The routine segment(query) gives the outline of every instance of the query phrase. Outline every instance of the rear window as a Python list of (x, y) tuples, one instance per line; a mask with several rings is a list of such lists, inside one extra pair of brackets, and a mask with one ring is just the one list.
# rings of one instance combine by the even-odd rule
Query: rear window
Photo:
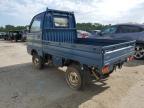
[(142, 30), (142, 29), (136, 26), (121, 26), (120, 28), (120, 32), (123, 33), (128, 33), (141, 32)]
[(57, 27), (68, 27), (68, 18), (60, 17), (54, 17), (54, 26)]

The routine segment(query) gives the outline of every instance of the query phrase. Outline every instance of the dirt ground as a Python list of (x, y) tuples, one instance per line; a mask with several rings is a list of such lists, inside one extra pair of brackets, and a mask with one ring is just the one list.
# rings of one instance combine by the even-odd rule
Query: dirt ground
[(66, 84), (64, 76), (64, 72), (60, 71), (55, 67), (51, 66), (50, 67), (46, 66), (43, 70), (38, 70), (34, 69), (31, 60), (31, 56), (27, 54), (26, 49), (26, 43), (13, 43), (1, 40), (0, 43), (0, 108), (144, 108), (144, 60), (138, 61), (133, 61), (132, 63), (128, 63), (120, 70), (118, 70), (111, 75), (107, 80), (93, 84), (88, 85), (84, 91), (75, 91), (70, 89)]

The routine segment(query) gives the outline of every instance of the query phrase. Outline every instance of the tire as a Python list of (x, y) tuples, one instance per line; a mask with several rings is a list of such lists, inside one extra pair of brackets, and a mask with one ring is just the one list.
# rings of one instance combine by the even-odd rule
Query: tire
[(36, 54), (32, 56), (32, 61), (35, 68), (40, 70), (41, 69), (45, 66), (44, 65), (43, 58), (39, 56)]
[(66, 78), (66, 81), (69, 87), (75, 90), (82, 90), (84, 86), (84, 81), (83, 77), (81, 73), (80, 66), (75, 65), (72, 65), (68, 66), (66, 73), (66, 77), (65, 75)]
[(134, 55), (135, 59), (140, 60), (144, 58), (144, 47), (142, 46), (137, 45), (135, 48), (135, 52), (136, 51)]
[(18, 40), (17, 36), (14, 36), (13, 39), (16, 43)]
[(18, 42), (18, 39), (17, 38), (13, 39), (16, 41), (14, 42)]
[(21, 42), (25, 42), (25, 39), (23, 38), (22, 37)]

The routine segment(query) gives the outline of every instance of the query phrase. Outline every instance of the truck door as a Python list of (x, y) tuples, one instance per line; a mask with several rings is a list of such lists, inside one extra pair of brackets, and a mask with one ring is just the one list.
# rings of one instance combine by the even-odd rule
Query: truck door
[(29, 42), (30, 42), (34, 45), (41, 46), (42, 38), (42, 26), (43, 14), (38, 14), (40, 15), (35, 16), (32, 21), (30, 25), (30, 28), (27, 39), (28, 41)]

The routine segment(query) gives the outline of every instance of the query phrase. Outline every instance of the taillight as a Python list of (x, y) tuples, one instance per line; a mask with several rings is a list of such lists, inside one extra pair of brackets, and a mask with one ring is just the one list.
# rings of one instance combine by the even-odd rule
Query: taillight
[(81, 34), (82, 36), (82, 38), (87, 38), (87, 34), (83, 33)]
[(127, 59), (127, 61), (133, 61), (134, 59), (134, 57), (133, 56), (129, 56)]
[(80, 35), (82, 36), (80, 37), (85, 38), (85, 35), (83, 34)]
[(110, 69), (109, 65), (107, 65), (103, 67), (102, 70), (103, 75), (104, 74), (109, 73), (109, 67)]

